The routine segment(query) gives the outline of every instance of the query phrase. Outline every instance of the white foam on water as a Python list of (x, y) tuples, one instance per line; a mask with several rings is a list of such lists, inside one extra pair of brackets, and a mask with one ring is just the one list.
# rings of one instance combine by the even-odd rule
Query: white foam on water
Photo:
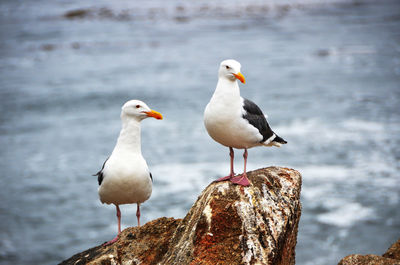
[[(356, 223), (361, 221), (370, 219), (374, 219), (374, 215), (375, 213), (373, 209), (365, 207), (358, 203), (353, 202), (348, 204), (348, 202), (343, 204), (341, 203), (336, 207), (332, 210), (326, 213), (320, 214), (317, 216), (317, 220), (323, 223), (340, 227), (349, 227)], [(332, 203), (335, 204), (337, 203)]]
[(9, 238), (5, 237), (0, 239), (0, 258), (17, 255), (18, 249), (18, 248)]
[(349, 176), (351, 174), (352, 170), (351, 168), (347, 168), (343, 166), (335, 165), (324, 165), (322, 166), (313, 165), (309, 166), (296, 168), (302, 173), (303, 177), (310, 179), (322, 181), (339, 181), (346, 180)]
[(343, 127), (344, 128), (350, 130), (368, 132), (382, 133), (384, 132), (384, 128), (383, 124), (376, 122), (351, 118), (351, 119), (346, 120), (341, 123)]
[(192, 190), (193, 188), (198, 186), (200, 190), (209, 184), (209, 177), (220, 175), (227, 170), (228, 166), (222, 163), (166, 163), (164, 164), (152, 165), (151, 170), (155, 182), (161, 182), (163, 186), (168, 188), (163, 190), (168, 193), (172, 192), (176, 192)]
[(399, 198), (394, 188), (388, 190), (388, 185), (392, 185), (397, 181), (395, 177), (388, 177), (384, 180), (378, 176), (374, 179), (369, 177), (363, 164), (353, 167), (323, 165), (325, 166), (313, 166), (298, 168), (303, 177), (302, 195), (303, 206), (305, 210), (310, 209), (314, 209), (315, 213), (315, 217), (319, 222), (343, 228), (347, 228), (360, 222), (377, 218), (375, 209), (365, 206), (358, 202), (357, 195), (361, 191), (356, 187), (362, 187), (367, 181), (374, 187), (374, 192), (371, 196), (381, 200), (385, 198), (392, 205), (398, 204)]
[(313, 143), (328, 143), (332, 144), (347, 141), (352, 141), (361, 142), (361, 143), (367, 139), (380, 140), (385, 139), (386, 135), (384, 125), (380, 123), (371, 121), (356, 119), (353, 118), (336, 123), (328, 123), (317, 118), (311, 118), (309, 119), (295, 119), (291, 122), (285, 125), (277, 126), (276, 130), (282, 135), (289, 136), (303, 136), (313, 140)]

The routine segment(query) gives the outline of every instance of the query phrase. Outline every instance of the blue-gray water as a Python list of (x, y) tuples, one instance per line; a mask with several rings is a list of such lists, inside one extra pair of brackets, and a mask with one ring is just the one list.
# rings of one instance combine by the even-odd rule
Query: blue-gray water
[[(240, 61), (247, 83), (240, 85), (242, 95), (255, 101), (269, 116), (269, 121), (274, 130), (290, 143), (282, 148), (256, 148), (249, 151), (249, 170), (271, 165), (297, 168), (303, 175), (302, 203), (303, 208), (298, 237), (297, 264), (335, 264), (344, 256), (353, 253), (382, 254), (400, 235), (400, 21), (398, 1), (337, 1), (299, 0), (286, 5), (279, 1), (222, 1), (202, 0), (195, 3), (177, 0), (129, 1), (25, 1), (3, 0), (0, 4), (0, 169), (0, 264), (54, 264), (76, 253), (115, 237), (117, 227), (114, 207), (100, 204), (97, 193), (97, 179), (91, 175), (97, 171), (112, 150), (120, 129), (120, 106), (129, 99), (141, 99), (164, 115), (164, 120), (147, 119), (143, 122), (142, 135), (143, 152), (155, 179), (152, 198), (142, 205), (143, 222), (164, 216), (183, 217), (203, 188), (214, 179), (229, 172), (228, 150), (212, 141), (205, 131), (202, 119), (203, 111), (216, 86), (218, 65), (223, 59), (234, 58)], [(136, 225), (135, 205), (122, 206), (123, 227)], [(69, 19), (62, 16), (68, 11), (82, 8), (91, 11), (85, 18)], [(243, 169), (241, 151), (236, 151), (236, 173)]]

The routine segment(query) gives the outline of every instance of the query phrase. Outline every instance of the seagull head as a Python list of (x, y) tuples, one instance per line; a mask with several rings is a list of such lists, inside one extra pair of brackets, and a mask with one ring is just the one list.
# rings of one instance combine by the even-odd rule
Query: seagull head
[(240, 73), (241, 65), (238, 61), (231, 59), (228, 60), (225, 60), (221, 62), (219, 70), (219, 78), (225, 78), (232, 81), (236, 81), (236, 79), (240, 80), (243, 83), (245, 83), (245, 79), (243, 75)]
[(145, 103), (139, 100), (131, 100), (127, 102), (122, 106), (122, 108), (121, 117), (125, 117), (132, 118), (136, 119), (140, 121), (146, 118), (151, 117), (158, 119), (163, 119), (162, 115), (158, 112), (149, 108)]

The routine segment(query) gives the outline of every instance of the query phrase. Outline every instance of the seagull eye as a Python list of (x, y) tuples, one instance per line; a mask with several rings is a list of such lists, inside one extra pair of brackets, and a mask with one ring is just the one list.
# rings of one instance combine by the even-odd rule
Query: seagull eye
[(136, 108), (140, 108), (140, 105), (136, 105)]
[(230, 69), (230, 67), (228, 66), (226, 66), (226, 69)]

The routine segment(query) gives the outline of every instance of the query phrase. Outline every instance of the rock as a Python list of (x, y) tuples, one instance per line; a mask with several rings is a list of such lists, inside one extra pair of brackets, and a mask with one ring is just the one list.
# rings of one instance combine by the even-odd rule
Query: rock
[(317, 56), (321, 57), (325, 57), (330, 55), (330, 51), (327, 49), (321, 49), (317, 51), (316, 54)]
[(364, 255), (355, 254), (344, 257), (338, 264), (339, 265), (400, 265), (400, 261), (388, 258), (385, 258), (381, 256), (373, 255)]
[(59, 264), (60, 265), (85, 265), (83, 264), (94, 265), (129, 264), (157, 264), (168, 250), (169, 246), (169, 242), (177, 226), (181, 220), (172, 218), (166, 218), (165, 217), (151, 221), (140, 227), (131, 227), (126, 229), (122, 232), (118, 241), (112, 245), (106, 246), (101, 245), (87, 250), (81, 253), (75, 255)]
[(121, 237), (115, 244), (105, 247), (99, 246), (76, 255), (60, 264), (160, 264), (164, 265), (187, 264), (269, 264), (278, 265), (295, 264), (295, 248), (297, 240), (297, 232), (301, 211), (300, 197), (301, 183), (301, 175), (293, 169), (273, 167), (248, 172), (248, 176), (252, 184), (248, 187), (238, 186), (226, 181), (211, 184), (204, 190), (183, 220), (176, 220), (172, 218), (161, 218), (150, 222), (139, 228), (128, 228), (123, 231)]
[(86, 9), (74, 9), (76, 10), (71, 10), (66, 12), (64, 15), (65, 18), (70, 19), (74, 19), (78, 18), (81, 19), (92, 15), (92, 10)]
[(398, 239), (397, 242), (396, 242), (387, 250), (385, 254), (383, 254), (383, 257), (388, 258), (399, 260), (400, 260), (400, 239)]
[(338, 264), (339, 265), (400, 265), (400, 239), (395, 243), (393, 244), (383, 256), (374, 255), (368, 254), (370, 255), (363, 255), (355, 254), (347, 256), (341, 260)]
[(301, 182), (301, 176), (296, 170), (274, 167), (249, 172), (248, 176), (252, 184), (250, 187), (237, 186), (229, 182), (212, 183), (206, 188), (178, 227), (171, 241), (172, 248), (168, 251), (161, 264), (217, 264), (244, 264), (295, 264), (295, 248), (297, 240), (297, 230), (301, 212), (300, 196)]
[(108, 19), (115, 20), (124, 21), (132, 19), (131, 15), (132, 11), (127, 9), (122, 10), (118, 12), (116, 12), (106, 7), (101, 8), (79, 9), (70, 10), (63, 14), (63, 17), (70, 20), (81, 19)]
[(41, 47), (42, 50), (47, 51), (52, 51), (57, 47), (53, 44), (43, 44)]

